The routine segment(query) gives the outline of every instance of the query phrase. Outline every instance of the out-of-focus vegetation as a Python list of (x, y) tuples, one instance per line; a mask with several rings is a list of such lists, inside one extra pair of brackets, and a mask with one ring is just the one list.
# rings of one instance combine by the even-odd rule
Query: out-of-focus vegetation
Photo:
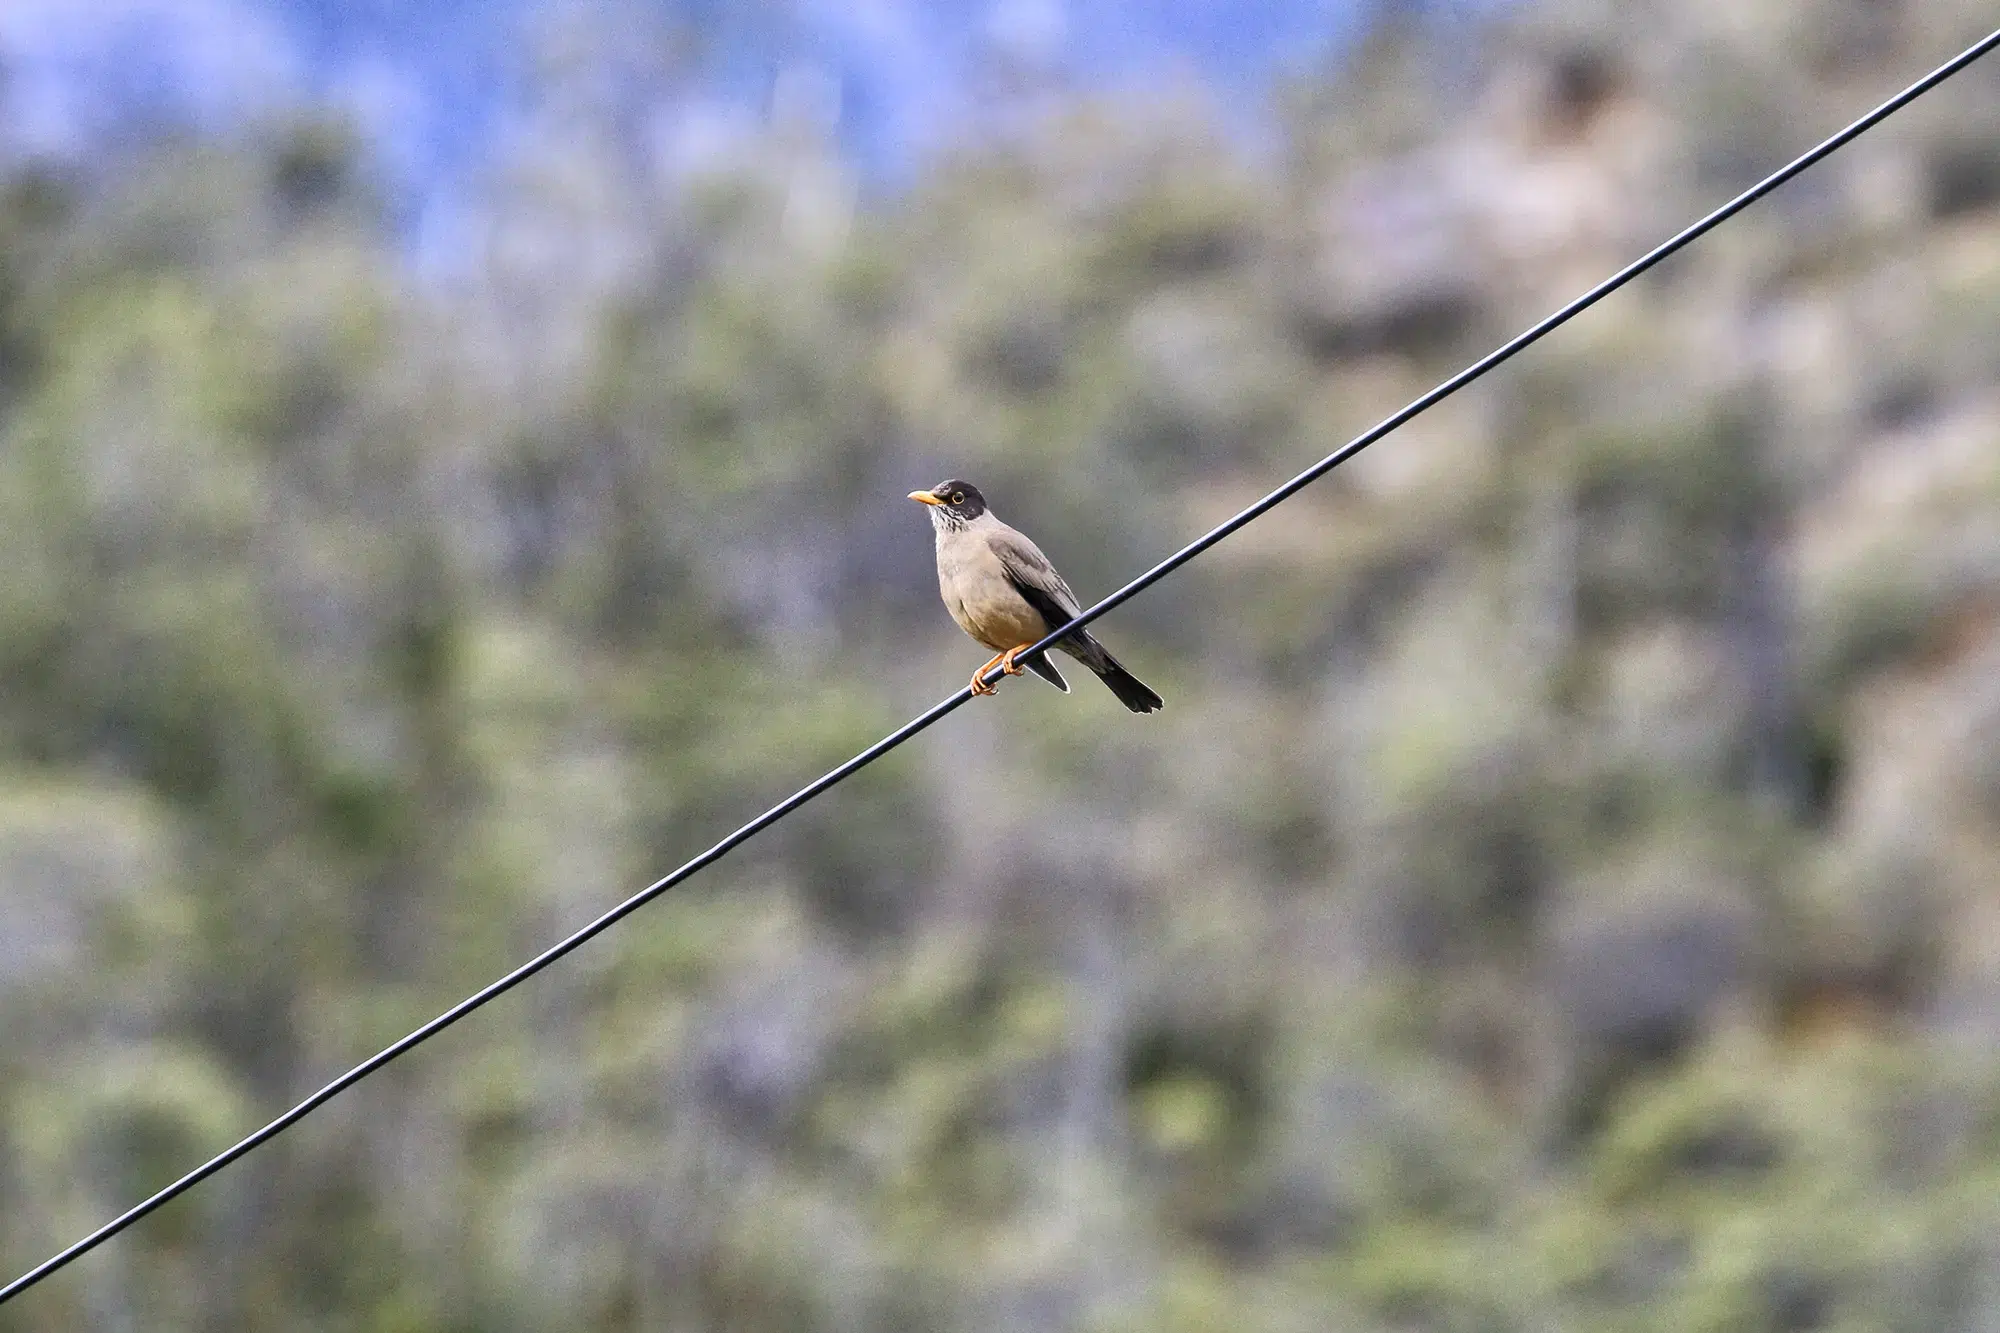
[[(1170, 706), (1137, 720), (1100, 690), (1012, 683), (0, 1314), (0, 1329), (463, 1330), (1973, 1330), (2000, 1325), (2000, 65), (1974, 71), (1112, 617), (1103, 633)], [(968, 474), (1092, 596), (1313, 459), (1985, 29), (1984, 6), (1820, 0), (1801, 5), (1536, 5), (1478, 34), (1386, 24), (1344, 66), (1288, 92), (1281, 152), (1245, 155), (1192, 103), (1060, 103), (868, 207), (812, 124), (784, 125), (732, 170), (688, 182), (647, 171), (643, 117), (561, 63), (450, 284), (412, 284), (370, 189), (364, 148), (321, 123), (135, 149), (86, 170), (13, 160), (0, 180), (0, 1263), (16, 1274), (958, 685), (978, 656), (936, 604), (928, 528), (903, 492)]]

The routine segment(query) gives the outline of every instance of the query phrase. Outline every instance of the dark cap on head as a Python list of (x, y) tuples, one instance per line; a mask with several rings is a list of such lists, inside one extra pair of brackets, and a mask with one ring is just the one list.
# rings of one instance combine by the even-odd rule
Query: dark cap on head
[(959, 522), (969, 521), (977, 518), (986, 511), (986, 503), (980, 491), (972, 483), (959, 479), (949, 479), (926, 491), (911, 492), (910, 498), (934, 507), (942, 517)]

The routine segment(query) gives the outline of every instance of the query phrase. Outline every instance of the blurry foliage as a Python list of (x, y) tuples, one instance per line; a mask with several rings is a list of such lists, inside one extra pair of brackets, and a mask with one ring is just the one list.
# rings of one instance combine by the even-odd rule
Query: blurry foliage
[[(1121, 611), (1103, 633), (1171, 705), (1135, 721), (1086, 679), (1069, 698), (1024, 681), (952, 720), (0, 1315), (0, 1331), (102, 1329), (1887, 1330), (1988, 1327), (2000, 1296), (2000, 759), (2000, 162), (1994, 69), (1979, 69)], [(953, 686), (977, 658), (941, 615), (914, 486), (968, 474), (1092, 596), (1339, 443), (1982, 26), (1977, 7), (1826, 3), (1714, 13), (1550, 0), (1470, 33), (1397, 10), (1340, 64), (1285, 89), (1279, 152), (1240, 154), (1197, 102), (1054, 99), (870, 209), (814, 127), (785, 124), (740, 158), (691, 176), (655, 169), (642, 120), (560, 60), (450, 275), (406, 273), (354, 134), (308, 118), (222, 142), (135, 143), (90, 169), (7, 159), (0, 194), (0, 1276), (23, 1269), (727, 831)]]

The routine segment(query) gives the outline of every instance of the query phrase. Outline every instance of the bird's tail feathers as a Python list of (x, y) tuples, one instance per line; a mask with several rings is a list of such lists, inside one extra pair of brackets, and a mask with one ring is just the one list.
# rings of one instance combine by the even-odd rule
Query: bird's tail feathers
[(1153, 713), (1163, 708), (1165, 702), (1158, 694), (1129, 672), (1108, 653), (1100, 650), (1101, 662), (1092, 662), (1087, 664), (1127, 708), (1136, 713)]
[(1066, 694), (1070, 692), (1068, 684), (1055, 665), (1045, 653), (1029, 659), (1021, 659), (1017, 662)]

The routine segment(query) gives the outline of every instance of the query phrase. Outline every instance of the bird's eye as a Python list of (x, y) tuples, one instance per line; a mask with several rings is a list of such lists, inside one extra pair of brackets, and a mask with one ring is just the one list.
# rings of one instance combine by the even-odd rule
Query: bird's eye
[(954, 491), (950, 498), (950, 503), (955, 506), (963, 504), (965, 499), (965, 495), (963, 491)]

